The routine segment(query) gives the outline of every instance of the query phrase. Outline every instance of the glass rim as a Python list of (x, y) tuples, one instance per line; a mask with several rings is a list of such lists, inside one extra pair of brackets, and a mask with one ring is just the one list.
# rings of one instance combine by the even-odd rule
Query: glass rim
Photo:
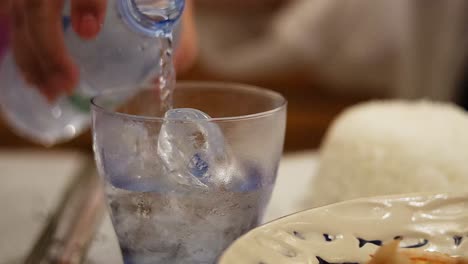
[[(188, 86), (214, 88), (218, 87), (224, 89), (228, 87), (238, 90), (259, 92), (269, 97), (273, 98), (275, 97), (281, 100), (279, 106), (273, 108), (269, 110), (251, 114), (223, 117), (212, 117), (202, 120), (206, 122), (232, 122), (246, 120), (256, 119), (273, 115), (276, 113), (286, 109), (288, 103), (285, 97), (281, 93), (271, 90), (253, 85), (233, 82), (203, 81), (177, 81), (176, 88), (181, 86), (190, 87)], [(105, 96), (130, 91), (127, 89), (107, 89), (92, 97), (91, 102), (92, 111), (105, 113), (112, 116), (135, 120), (136, 121), (153, 122), (178, 121), (181, 119), (141, 115), (128, 114), (113, 110), (108, 109), (103, 106), (98, 104), (97, 100)], [(138, 90), (139, 92), (152, 89), (143, 85), (142, 89)]]

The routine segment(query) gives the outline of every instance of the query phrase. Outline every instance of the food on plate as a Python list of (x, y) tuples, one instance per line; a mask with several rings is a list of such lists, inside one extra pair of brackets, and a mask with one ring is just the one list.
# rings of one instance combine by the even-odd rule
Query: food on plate
[(321, 147), (318, 172), (311, 182), (309, 196), (305, 198), (305, 207), (315, 207), (356, 198), (374, 196), (420, 192), (464, 192), (468, 183), (468, 164), (465, 159), (468, 155), (468, 113), (453, 104), (424, 101), (406, 101), (390, 100), (369, 102), (352, 107), (339, 116), (330, 128)]
[(378, 249), (367, 264), (468, 264), (468, 259), (463, 258), (459, 257), (454, 257), (444, 254), (436, 252), (430, 252), (424, 251), (420, 249), (399, 249), (399, 242), (400, 241), (396, 240), (383, 246)]

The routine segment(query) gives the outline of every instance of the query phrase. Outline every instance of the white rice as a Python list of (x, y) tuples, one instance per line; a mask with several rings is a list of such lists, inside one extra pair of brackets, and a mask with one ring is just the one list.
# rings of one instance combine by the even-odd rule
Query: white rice
[(455, 105), (422, 101), (417, 102), (401, 101), (375, 101), (353, 107), (342, 114), (330, 128), (321, 148), (318, 174), (311, 184), (310, 196), (306, 200), (308, 208), (355, 198), (379, 195), (429, 191), (446, 192), (468, 191), (468, 114)]

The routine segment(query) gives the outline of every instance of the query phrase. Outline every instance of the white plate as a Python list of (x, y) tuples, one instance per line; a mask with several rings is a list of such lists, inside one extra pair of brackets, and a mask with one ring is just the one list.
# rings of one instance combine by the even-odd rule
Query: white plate
[(451, 195), (447, 194), (417, 194), (413, 195), (379, 197), (355, 200), (301, 212), (275, 221), (253, 230), (236, 241), (224, 254), (220, 260), (219, 264), (259, 264), (318, 263), (322, 264), (331, 263), (363, 263), (369, 260), (369, 255), (375, 251), (381, 243), (400, 237), (402, 247), (416, 247), (430, 251), (437, 251), (448, 254), (464, 256), (468, 255), (468, 194)]

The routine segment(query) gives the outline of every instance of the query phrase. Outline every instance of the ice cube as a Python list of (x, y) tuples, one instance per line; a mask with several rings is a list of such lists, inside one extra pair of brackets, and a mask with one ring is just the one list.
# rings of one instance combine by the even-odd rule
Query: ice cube
[(223, 133), (217, 124), (207, 121), (210, 117), (201, 111), (195, 109), (185, 108), (168, 110), (165, 115), (166, 120), (162, 126), (158, 140), (158, 153), (168, 173), (179, 183), (187, 185), (194, 185), (203, 187), (220, 186), (228, 184), (239, 172), (236, 161), (233, 157), (232, 152), (226, 143)]
[(154, 140), (154, 136), (144, 124), (127, 122), (122, 126), (120, 130), (116, 130), (114, 126), (110, 127), (106, 127), (106, 137), (102, 138), (101, 142), (104, 142), (105, 147), (101, 147), (97, 158), (98, 166), (102, 171), (102, 173), (113, 186), (122, 189), (134, 191), (145, 192), (158, 191), (164, 188), (166, 185), (163, 177), (159, 177), (164, 173), (161, 163), (157, 154), (156, 144), (149, 143)]

